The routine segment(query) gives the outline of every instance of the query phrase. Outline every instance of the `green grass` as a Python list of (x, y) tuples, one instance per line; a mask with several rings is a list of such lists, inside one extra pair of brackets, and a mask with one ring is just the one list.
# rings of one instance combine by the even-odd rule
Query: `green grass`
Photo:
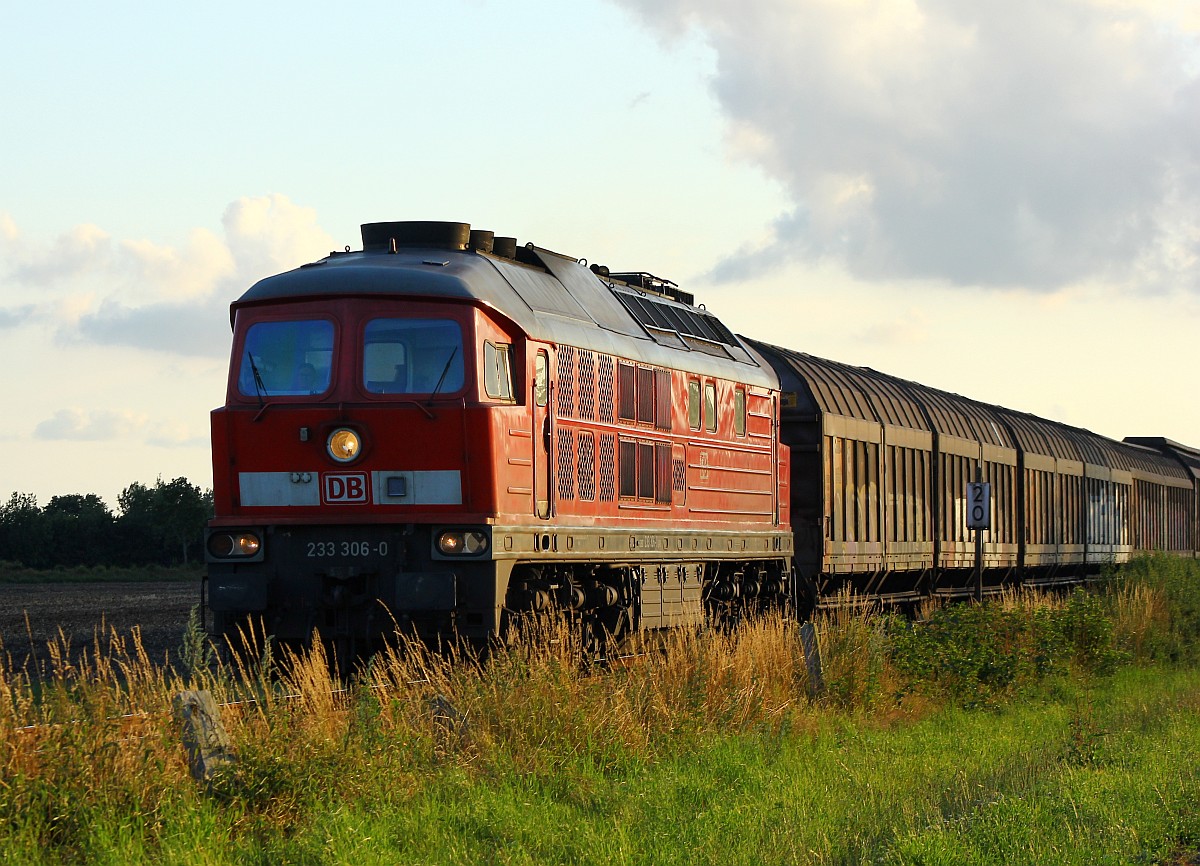
[(990, 713), (949, 708), (915, 724), (879, 729), (871, 720), (822, 715), (815, 733), (714, 734), (663, 760), (638, 762), (607, 772), (583, 755), (544, 773), (521, 774), (455, 765), (433, 773), (406, 791), (372, 785), (353, 799), (330, 804), (318, 799), (305, 803), (296, 833), (273, 835), (271, 843), (242, 853), (297, 862), (412, 863), (917, 863), (1078, 864), (1158, 862), (1200, 838), (1200, 674), (1129, 669), (1100, 688)]
[[(322, 654), (279, 660), (261, 649), (186, 682), (156, 670), (132, 648), (35, 685), (10, 672), (0, 676), (0, 863), (741, 863), (902, 864), (1183, 863), (1200, 852), (1200, 671), (1194, 666), (1193, 615), (1200, 565), (1162, 560), (1115, 580), (1104, 593), (1047, 598), (1013, 595), (981, 608), (960, 606), (928, 611), (916, 626), (846, 608), (818, 622), (828, 690), (812, 698), (796, 629), (772, 620), (730, 634), (675, 634), (637, 667), (581, 676), (575, 646), (551, 625), (478, 667), (411, 648), (379, 658), (347, 693), (335, 694)], [(209, 787), (192, 781), (168, 705), (184, 686), (209, 688), (220, 702), (253, 696), (257, 702), (223, 712), (238, 757)], [(130, 711), (150, 713), (132, 722), (112, 719)], [(452, 708), (439, 723), (433, 706)]]
[(439, 764), (415, 756), (383, 755), (373, 770), (325, 788), (295, 772), (301, 764), (323, 759), (313, 751), (269, 768), (254, 763), (255, 783), (278, 786), (268, 798), (210, 796), (184, 783), (147, 811), (117, 799), (72, 806), (65, 797), (50, 812), (79, 809), (72, 821), (73, 846), (48, 850), (30, 836), (0, 836), (0, 863), (128, 862), (273, 863), (897, 863), (1095, 864), (1157, 863), (1200, 840), (1200, 673), (1128, 668), (1103, 684), (1082, 690), (1063, 683), (1052, 696), (990, 712), (949, 707), (919, 721), (881, 728), (873, 718), (818, 713), (815, 732), (783, 730), (719, 734), (677, 745), (667, 757), (599, 767), (587, 754), (561, 759), (541, 773), (517, 773), (497, 762)]
[[(867, 720), (823, 719), (817, 735), (719, 735), (665, 761), (606, 776), (584, 760), (544, 776), (487, 778), (455, 773), (440, 779), (392, 815), (368, 801), (323, 816), (318, 835), (338, 839), (354, 861), (560, 863), (1102, 863), (1152, 862), (1194, 836), (1200, 824), (1187, 810), (1200, 794), (1200, 724), (1194, 719), (1200, 676), (1180, 675), (1163, 684), (1160, 673), (1128, 672), (1099, 696), (1107, 706), (1089, 705), (1089, 723), (1105, 733), (1097, 754), (1081, 761), (1073, 722), (1079, 697), (988, 714), (949, 710), (911, 726), (879, 731)], [(296, 852), (314, 853), (307, 841), (297, 840)]]

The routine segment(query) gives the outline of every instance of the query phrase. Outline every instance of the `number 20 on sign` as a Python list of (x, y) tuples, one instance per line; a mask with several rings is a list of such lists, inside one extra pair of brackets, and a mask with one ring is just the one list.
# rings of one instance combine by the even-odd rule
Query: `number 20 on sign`
[(967, 484), (967, 527), (974, 530), (989, 529), (991, 525), (990, 483), (982, 482), (972, 482)]

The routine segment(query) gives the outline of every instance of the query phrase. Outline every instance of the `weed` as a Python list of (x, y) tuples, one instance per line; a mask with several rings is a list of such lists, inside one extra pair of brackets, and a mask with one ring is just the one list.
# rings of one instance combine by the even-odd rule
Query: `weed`
[(207, 634), (201, 621), (199, 605), (191, 607), (185, 627), (179, 654), (182, 671), (189, 680), (201, 687), (210, 682), (212, 671), (216, 668), (217, 656), (216, 650)]
[(1069, 719), (1069, 734), (1065, 752), (1065, 761), (1068, 765), (1089, 767), (1098, 763), (1104, 744), (1105, 734), (1096, 720), (1096, 713), (1090, 695), (1077, 703)]

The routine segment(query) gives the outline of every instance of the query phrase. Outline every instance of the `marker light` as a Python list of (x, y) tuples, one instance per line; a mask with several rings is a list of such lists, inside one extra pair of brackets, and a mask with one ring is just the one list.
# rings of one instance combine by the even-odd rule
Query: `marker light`
[(239, 534), (235, 540), (237, 551), (240, 555), (251, 556), (257, 554), (261, 546), (259, 539), (255, 536), (250, 534)]
[(234, 533), (214, 533), (208, 538), (207, 545), (209, 554), (216, 559), (249, 558), (256, 556), (261, 551), (261, 541), (256, 534), (248, 532), (238, 532)]
[(355, 431), (348, 428), (338, 428), (330, 434), (327, 445), (327, 450), (331, 458), (340, 463), (350, 463), (358, 457), (361, 449), (361, 439)]
[(453, 530), (442, 532), (437, 539), (437, 550), (445, 556), (476, 556), (484, 553), (488, 550), (489, 540), (487, 533), (476, 531)]

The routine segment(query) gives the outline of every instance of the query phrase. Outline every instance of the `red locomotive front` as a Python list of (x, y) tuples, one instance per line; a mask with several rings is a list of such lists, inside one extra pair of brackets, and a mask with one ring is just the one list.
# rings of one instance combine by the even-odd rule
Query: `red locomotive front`
[(574, 260), (493, 239), (462, 224), (386, 223), (363, 226), (364, 252), (340, 253), (259, 283), (233, 305), (234, 339), (226, 405), (212, 414), (216, 516), (209, 529), (207, 601), (216, 634), (231, 635), (251, 618), (281, 640), (304, 641), (316, 633), (350, 658), (399, 628), (482, 641), (497, 633), (509, 616), (559, 605), (595, 635), (702, 620), (707, 613), (781, 601), (787, 593), (792, 539), (787, 527), (787, 451), (777, 441), (778, 392), (771, 372), (714, 318), (680, 300), (588, 270)]

